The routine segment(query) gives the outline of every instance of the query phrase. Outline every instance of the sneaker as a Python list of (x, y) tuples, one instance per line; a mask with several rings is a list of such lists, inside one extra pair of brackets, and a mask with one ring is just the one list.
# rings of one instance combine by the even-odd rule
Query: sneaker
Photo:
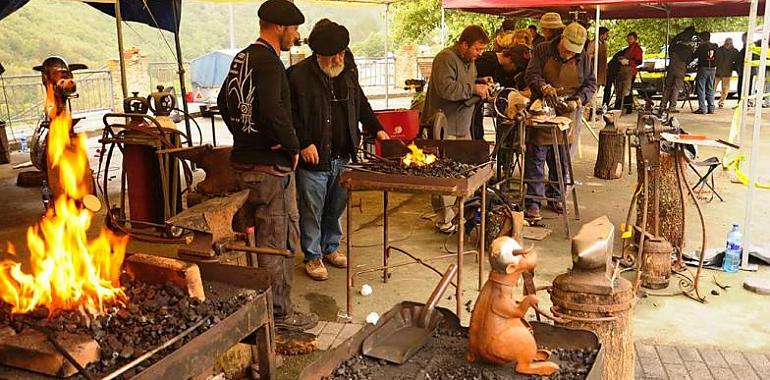
[(446, 234), (450, 234), (455, 232), (457, 230), (457, 226), (455, 224), (451, 223), (446, 223), (438, 222), (440, 223), (436, 223), (435, 227), (441, 232)]
[(705, 111), (701, 109), (698, 109), (692, 112), (695, 114), (703, 114), (707, 113)]
[(324, 281), (328, 279), (328, 272), (323, 263), (321, 259), (314, 259), (304, 264), (305, 270), (309, 277), (317, 281)]
[(714, 114), (715, 110), (714, 109), (710, 109), (706, 112), (709, 114)]
[(347, 268), (347, 257), (342, 253), (336, 250), (335, 252), (328, 254), (323, 257), (323, 260), (329, 263), (338, 268)]
[(275, 325), (276, 329), (282, 329), (290, 331), (304, 331), (309, 330), (317, 326), (320, 317), (313, 313), (301, 313), (296, 311), (289, 315), (279, 317), (275, 316)]
[(540, 208), (539, 206), (535, 204), (530, 204), (532, 205), (528, 206), (524, 214), (525, 219), (533, 220), (537, 221), (542, 220), (542, 216), (540, 212)]

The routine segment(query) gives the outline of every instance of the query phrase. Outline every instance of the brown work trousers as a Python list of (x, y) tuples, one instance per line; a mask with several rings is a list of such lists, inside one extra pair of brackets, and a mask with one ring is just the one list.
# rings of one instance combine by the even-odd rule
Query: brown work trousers
[[(251, 226), (255, 226), (255, 238), (257, 246), (296, 251), (299, 234), (299, 214), (297, 206), (296, 189), (294, 173), (284, 176), (279, 176), (253, 170), (251, 171), (236, 171), (240, 189), (250, 189), (249, 199), (240, 211), (236, 220), (245, 221), (246, 226), (236, 226), (236, 229)], [(261, 255), (257, 255), (259, 267), (267, 270), (271, 277), (270, 281), (273, 295), (274, 317), (282, 317), (292, 314), (293, 310), (290, 296), (293, 279), (294, 258), (275, 255)]]

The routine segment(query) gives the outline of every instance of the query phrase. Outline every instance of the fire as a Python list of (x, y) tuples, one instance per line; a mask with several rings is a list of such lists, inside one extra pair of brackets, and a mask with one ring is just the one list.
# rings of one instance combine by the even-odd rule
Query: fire
[(413, 143), (408, 146), (411, 152), (406, 155), (402, 160), (403, 164), (406, 166), (422, 166), (429, 165), (436, 161), (436, 156), (432, 154), (426, 154)]
[[(67, 107), (56, 107), (52, 87), (48, 87), (46, 108), (51, 118), (47, 150), (50, 184), (56, 197), (53, 204), (38, 223), (27, 230), (27, 244), (30, 253), (29, 266), (24, 268), (20, 262), (9, 259), (0, 262), (0, 299), (11, 305), (13, 313), (27, 313), (44, 306), (52, 313), (58, 310), (79, 310), (90, 315), (102, 314), (107, 306), (126, 301), (126, 295), (120, 287), (119, 278), (128, 237), (119, 237), (104, 228), (95, 240), (88, 241), (87, 232), (91, 225), (92, 213), (83, 207), (82, 198), (89, 194), (92, 180), (86, 150), (86, 139), (84, 135), (71, 136), (71, 116)], [(14, 252), (9, 243), (9, 252)]]

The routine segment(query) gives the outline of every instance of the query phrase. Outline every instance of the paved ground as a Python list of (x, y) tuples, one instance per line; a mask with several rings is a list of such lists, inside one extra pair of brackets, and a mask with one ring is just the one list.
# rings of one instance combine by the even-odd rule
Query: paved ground
[(725, 348), (659, 345), (644, 342), (636, 342), (637, 361), (635, 371), (635, 378), (647, 380), (663, 380), (667, 379), (676, 380), (726, 380), (730, 379), (743, 380), (770, 379), (770, 360), (767, 354), (752, 352), (744, 352), (729, 350)]

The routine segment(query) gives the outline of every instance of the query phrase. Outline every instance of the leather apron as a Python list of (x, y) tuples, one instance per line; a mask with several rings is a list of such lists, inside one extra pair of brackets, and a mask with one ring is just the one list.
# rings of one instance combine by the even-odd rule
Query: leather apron
[[(561, 88), (558, 93), (559, 97), (575, 95), (581, 86), (578, 73), (577, 60), (573, 58), (566, 62), (557, 57), (551, 57), (546, 62), (543, 71), (543, 76), (546, 82), (556, 88)], [(550, 131), (542, 130), (536, 130), (531, 132), (528, 142), (538, 145), (548, 145), (552, 143)], [(573, 120), (568, 133), (570, 143), (573, 139), (574, 126), (581, 120), (577, 119), (581, 106), (579, 109), (569, 114), (557, 116), (566, 116)], [(561, 135), (558, 140), (561, 142)]]

